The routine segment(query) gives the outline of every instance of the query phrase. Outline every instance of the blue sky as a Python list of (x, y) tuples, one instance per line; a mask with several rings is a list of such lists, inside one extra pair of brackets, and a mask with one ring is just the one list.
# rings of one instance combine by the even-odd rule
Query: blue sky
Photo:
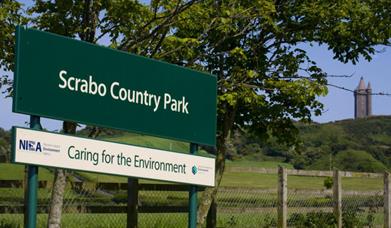
[[(349, 78), (329, 78), (329, 83), (345, 87), (351, 89), (355, 89), (358, 85), (361, 76), (363, 77), (366, 83), (370, 82), (374, 93), (380, 92), (387, 93), (391, 93), (391, 74), (390, 70), (391, 60), (391, 48), (378, 47), (378, 49), (383, 51), (374, 55), (372, 61), (369, 62), (363, 59), (356, 65), (350, 63), (344, 64), (332, 59), (332, 52), (323, 47), (315, 47), (313, 48), (308, 48), (309, 55), (317, 62), (319, 66), (329, 74), (345, 74), (349, 75), (354, 73), (353, 77)], [(322, 116), (313, 118), (316, 122), (326, 122), (343, 119), (353, 118), (354, 114), (353, 93), (331, 87), (329, 87), (329, 94), (325, 97), (321, 97), (320, 100), (325, 106), (325, 111)], [(373, 115), (391, 115), (391, 96), (373, 96)]]

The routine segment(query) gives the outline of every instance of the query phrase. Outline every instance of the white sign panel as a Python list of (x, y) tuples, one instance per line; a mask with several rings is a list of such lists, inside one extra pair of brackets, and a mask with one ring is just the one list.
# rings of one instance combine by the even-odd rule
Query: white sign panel
[(71, 136), (28, 129), (13, 127), (13, 162), (20, 163), (38, 165), (103, 173), (135, 177), (176, 182), (198, 185), (209, 186), (214, 186), (215, 182), (215, 159), (204, 157), (135, 146)]

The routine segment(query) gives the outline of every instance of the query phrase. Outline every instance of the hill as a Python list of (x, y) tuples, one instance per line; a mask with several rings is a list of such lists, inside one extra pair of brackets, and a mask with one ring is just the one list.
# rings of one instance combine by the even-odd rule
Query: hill
[(296, 169), (312, 169), (327, 170), (336, 167), (343, 170), (377, 172), (391, 169), (391, 116), (379, 116), (356, 120), (352, 119), (321, 124), (314, 123), (309, 125), (298, 124), (298, 128), (300, 133), (300, 146), (293, 148), (289, 148), (271, 143), (264, 145), (264, 151), (265, 155), (274, 156), (284, 156), (287, 162), (292, 163)]

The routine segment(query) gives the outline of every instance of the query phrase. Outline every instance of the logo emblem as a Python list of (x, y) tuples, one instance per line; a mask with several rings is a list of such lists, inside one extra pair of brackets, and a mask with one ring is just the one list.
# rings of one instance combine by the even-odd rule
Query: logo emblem
[(42, 152), (42, 147), (40, 142), (37, 142), (29, 140), (19, 140), (19, 149), (22, 150), (36, 152)]
[(194, 165), (192, 168), (192, 173), (195, 175), (198, 171), (197, 167)]

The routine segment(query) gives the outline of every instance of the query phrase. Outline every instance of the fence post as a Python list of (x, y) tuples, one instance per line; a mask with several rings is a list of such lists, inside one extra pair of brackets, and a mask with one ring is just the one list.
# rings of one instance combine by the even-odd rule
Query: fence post
[(281, 228), (286, 228), (287, 226), (287, 174), (286, 169), (280, 166), (278, 169), (278, 227)]
[(391, 228), (390, 207), (390, 203), (391, 205), (390, 198), (390, 173), (386, 172), (384, 174), (384, 227), (387, 228)]
[(342, 195), (341, 180), (341, 176), (339, 170), (334, 170), (333, 175), (333, 208), (335, 217), (337, 221), (337, 226), (338, 228), (342, 228)]
[(132, 178), (128, 178), (128, 196), (127, 215), (127, 228), (137, 228), (138, 226), (138, 179)]
[(212, 198), (212, 202), (209, 210), (207, 215), (207, 219), (206, 228), (216, 228), (216, 224), (217, 210), (217, 205), (215, 200), (213, 199)]

